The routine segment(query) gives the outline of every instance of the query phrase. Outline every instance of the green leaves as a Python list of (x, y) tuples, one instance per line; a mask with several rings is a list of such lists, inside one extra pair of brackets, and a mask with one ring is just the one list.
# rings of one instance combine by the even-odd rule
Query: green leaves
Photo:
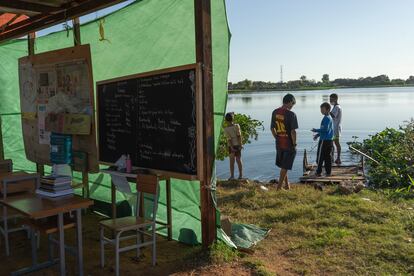
[(368, 166), (368, 175), (373, 186), (379, 188), (389, 188), (399, 195), (404, 194), (408, 196), (414, 196), (413, 180), (410, 175), (414, 175), (414, 165), (413, 167), (414, 156), (413, 152), (414, 146), (414, 120), (406, 122), (398, 129), (388, 128), (374, 135), (360, 143), (355, 141), (350, 144), (366, 153), (381, 163), (377, 165), (371, 161), (367, 160)]
[[(241, 129), (242, 137), (242, 141), (243, 145), (250, 144), (254, 140), (258, 139), (259, 132), (264, 130), (263, 122), (258, 120), (253, 119), (249, 116), (244, 114), (240, 114), (236, 113), (234, 117), (234, 123), (239, 124)], [(221, 133), (219, 141), (219, 145), (218, 150), (216, 155), (216, 159), (220, 160), (224, 160), (229, 155), (227, 141), (225, 136), (223, 130), (226, 125), (226, 122), (223, 122)]]

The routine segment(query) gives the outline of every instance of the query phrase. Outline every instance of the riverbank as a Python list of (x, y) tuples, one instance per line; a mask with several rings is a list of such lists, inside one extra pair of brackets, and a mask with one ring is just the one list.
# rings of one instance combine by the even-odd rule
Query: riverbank
[(229, 95), (230, 94), (239, 94), (257, 92), (289, 91), (303, 91), (324, 90), (345, 89), (349, 89), (362, 88), (360, 89), (369, 88), (391, 88), (410, 87), (414, 87), (414, 85), (403, 85), (405, 86), (397, 85), (378, 85), (376, 86), (362, 86), (364, 87), (358, 86), (329, 86), (307, 87), (303, 87), (287, 89), (255, 89), (232, 90), (228, 90)]
[(359, 193), (350, 195), (341, 195), (335, 186), (328, 186), (322, 192), (306, 185), (294, 185), (291, 191), (277, 191), (270, 185), (267, 192), (252, 182), (237, 183), (225, 181), (218, 183), (218, 200), (219, 208), (223, 215), (230, 217), (232, 221), (253, 224), (272, 229), (267, 238), (256, 246), (253, 254), (235, 257), (234, 262), (242, 268), (249, 264), (260, 270), (259, 275), (404, 275), (414, 274), (414, 200), (392, 201), (380, 192), (365, 189)]

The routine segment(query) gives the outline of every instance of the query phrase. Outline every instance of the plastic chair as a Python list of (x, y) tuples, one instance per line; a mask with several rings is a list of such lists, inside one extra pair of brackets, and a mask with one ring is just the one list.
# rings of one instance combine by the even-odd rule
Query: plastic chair
[[(137, 175), (137, 188), (136, 215), (127, 217), (104, 220), (100, 222), (101, 267), (104, 267), (104, 245), (109, 244), (115, 246), (116, 264), (116, 275), (119, 276), (119, 253), (135, 249), (137, 257), (139, 257), (141, 247), (152, 246), (152, 265), (156, 265), (156, 216), (158, 204), (159, 184), (159, 178), (155, 175)], [(148, 219), (139, 216), (141, 209), (141, 200), (143, 194), (150, 194), (154, 196), (152, 212), (152, 216)], [(120, 247), (120, 241), (128, 240), (131, 239), (136, 239), (136, 243), (125, 247)], [(106, 229), (113, 233), (115, 238), (112, 239), (104, 236), (104, 230)], [(122, 233), (134, 231), (137, 233), (132, 235), (122, 236)], [(152, 240), (144, 242), (144, 236), (149, 236)]]

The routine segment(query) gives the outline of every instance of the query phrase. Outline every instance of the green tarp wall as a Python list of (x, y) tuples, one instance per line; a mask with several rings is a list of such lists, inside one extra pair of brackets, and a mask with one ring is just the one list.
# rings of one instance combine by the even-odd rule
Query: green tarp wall
[[(105, 36), (109, 41), (100, 41), (98, 19), (81, 26), (81, 43), (91, 45), (93, 68), (93, 76), (95, 82), (116, 77), (186, 64), (195, 63), (194, 0), (141, 0), (106, 16), (104, 26)], [(20, 115), (18, 67), (18, 58), (27, 55), (27, 40), (15, 40), (0, 44), (0, 110), (2, 122), (5, 157), (13, 160), (15, 170), (36, 171), (35, 164), (26, 160), (22, 137)], [(230, 35), (227, 22), (224, 0), (212, 0), (212, 22), (214, 89), (215, 129), (215, 141), (218, 141), (227, 95), (227, 78), (229, 62), (229, 43)], [(199, 182), (172, 180), (173, 234), (174, 239), (189, 243), (201, 242), (200, 201)], [(35, 53), (39, 53), (73, 46), (72, 32), (60, 31), (36, 39)], [(110, 178), (103, 174), (89, 175), (91, 198), (110, 203)], [(161, 185), (160, 204), (157, 215), (162, 221), (166, 221), (165, 194), (165, 185)], [(134, 199), (118, 192), (117, 197), (118, 201), (127, 200), (133, 204)]]

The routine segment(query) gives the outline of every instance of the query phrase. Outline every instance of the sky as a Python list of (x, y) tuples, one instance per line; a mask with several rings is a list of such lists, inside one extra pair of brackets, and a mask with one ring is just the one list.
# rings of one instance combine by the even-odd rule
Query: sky
[[(236, 82), (245, 79), (280, 82), (280, 66), (283, 65), (283, 81), (299, 79), (303, 74), (309, 79), (320, 80), (325, 73), (329, 74), (331, 80), (338, 78), (355, 78), (385, 74), (392, 78), (401, 78), (405, 79), (414, 74), (414, 0), (248, 0), (226, 0), (229, 25), (232, 35), (231, 44), (229, 81)], [(131, 0), (124, 3), (81, 18), (81, 22), (89, 21), (110, 12), (131, 2)], [(42, 31), (40, 35), (63, 28), (55, 27), (48, 30)]]
[(283, 81), (298, 79), (304, 74), (309, 79), (321, 80), (323, 73), (329, 74), (331, 80), (337, 78), (354, 78), (386, 74), (391, 78), (401, 78), (405, 79), (414, 74), (414, 0), (250, 0), (226, 0), (229, 24), (232, 35), (229, 81), (235, 82), (245, 79), (279, 82), (280, 78), (280, 66), (283, 65)]

